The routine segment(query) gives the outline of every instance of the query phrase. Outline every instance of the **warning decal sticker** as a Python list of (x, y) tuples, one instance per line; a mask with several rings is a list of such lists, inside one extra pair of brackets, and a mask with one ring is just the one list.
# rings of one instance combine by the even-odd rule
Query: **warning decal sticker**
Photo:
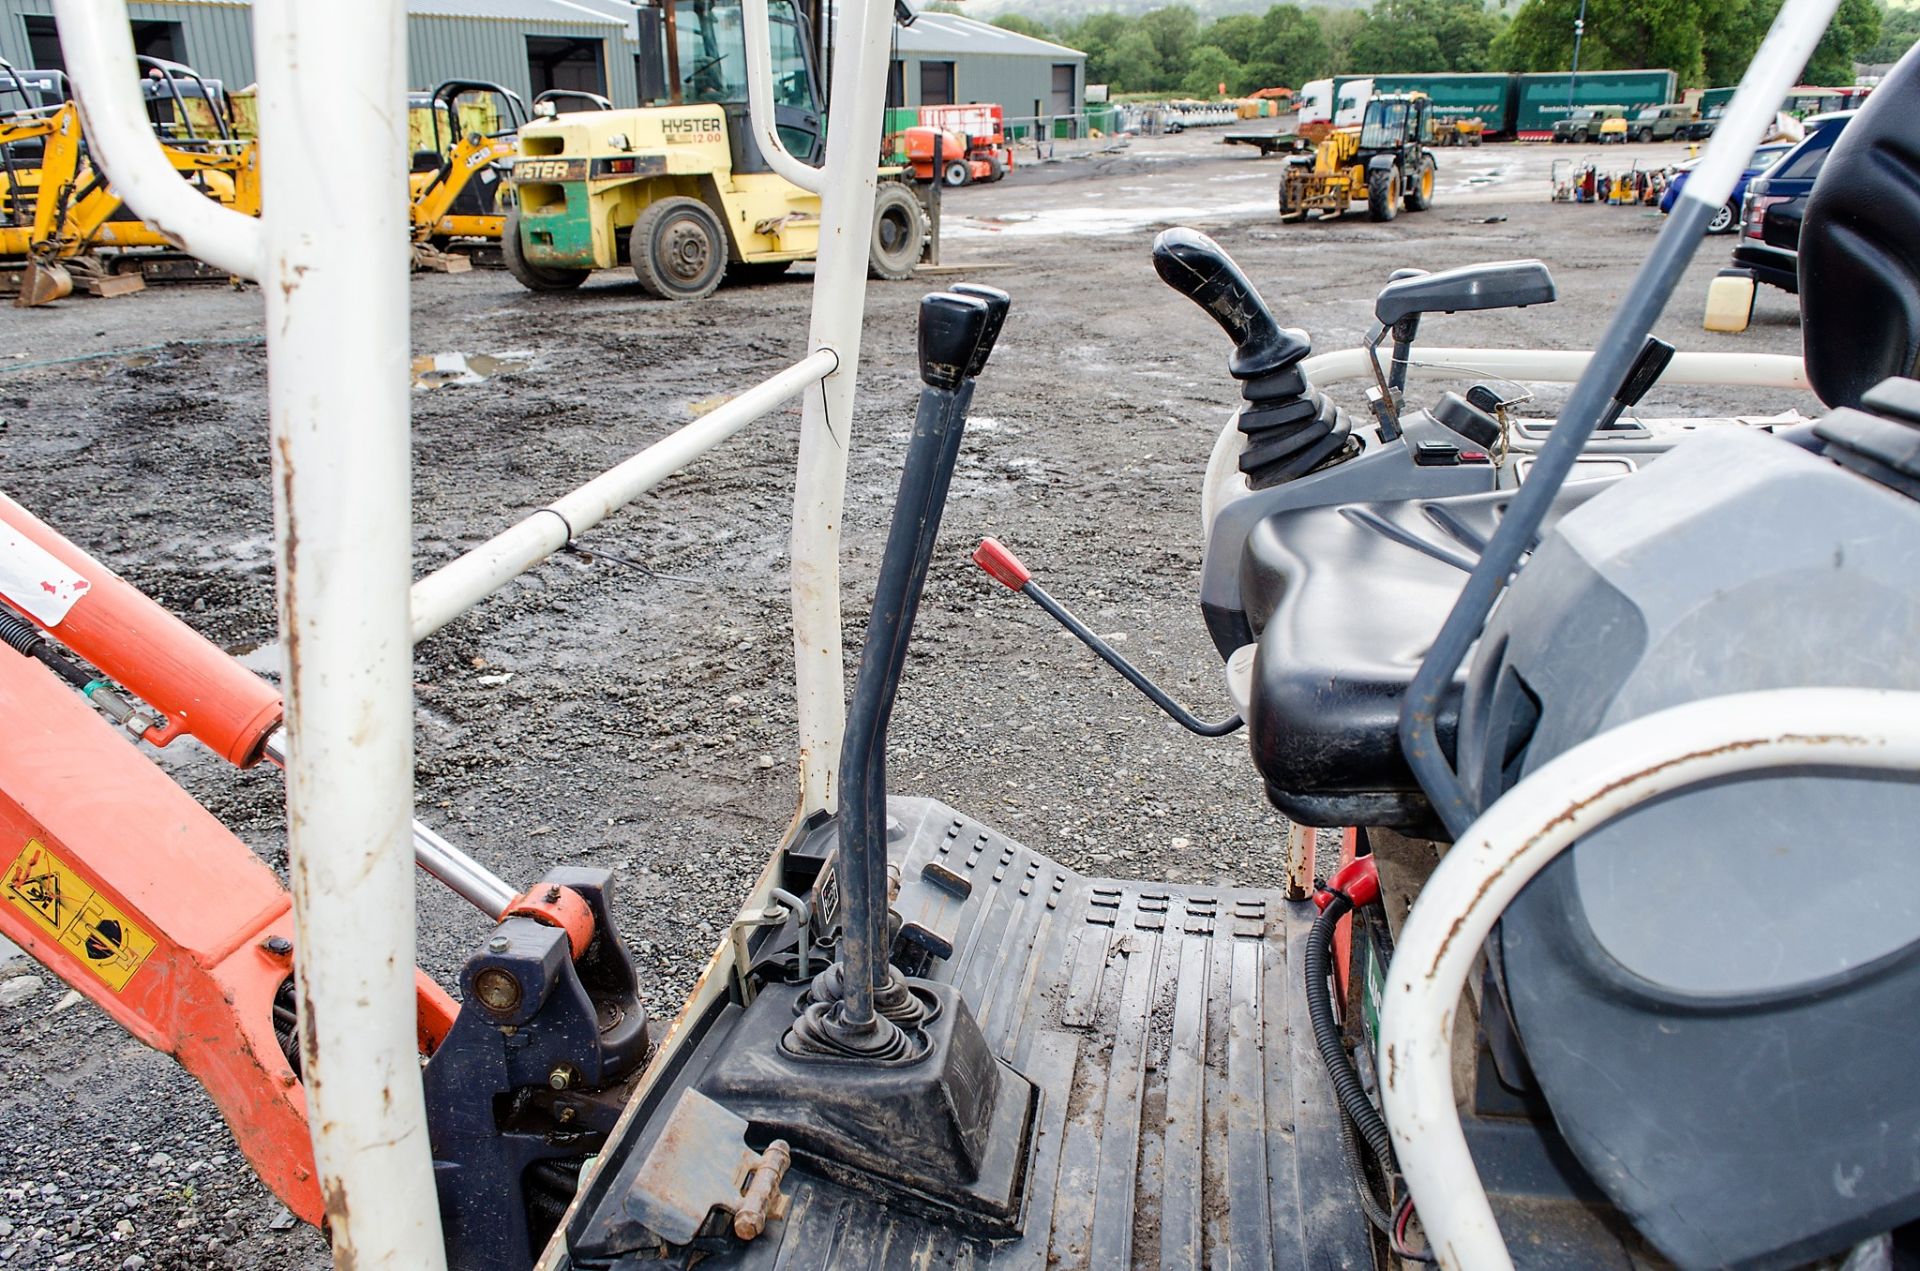
[(37, 840), (30, 840), (0, 881), (0, 895), (24, 912), (115, 992), (120, 992), (153, 951), (156, 943), (147, 933), (97, 893), (83, 879)]

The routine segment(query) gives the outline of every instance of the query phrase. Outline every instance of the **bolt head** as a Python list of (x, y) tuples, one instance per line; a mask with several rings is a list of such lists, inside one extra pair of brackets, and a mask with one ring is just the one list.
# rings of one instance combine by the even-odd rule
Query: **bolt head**
[(265, 950), (274, 956), (283, 958), (290, 955), (294, 949), (290, 940), (282, 936), (276, 935), (268, 938), (264, 943)]
[(565, 1067), (555, 1067), (549, 1075), (549, 1087), (557, 1091), (567, 1089), (571, 1083), (570, 1074)]
[(510, 948), (510, 940), (505, 935), (495, 935), (488, 942), (489, 951), (495, 953), (504, 953)]

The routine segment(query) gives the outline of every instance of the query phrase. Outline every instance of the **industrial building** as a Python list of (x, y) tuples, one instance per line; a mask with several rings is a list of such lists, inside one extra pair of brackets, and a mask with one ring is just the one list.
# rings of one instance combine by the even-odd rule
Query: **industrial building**
[(896, 28), (888, 106), (898, 108), (979, 102), (1000, 104), (1010, 127), (1024, 133), (1022, 123), (1037, 117), (1057, 122), (1052, 132), (1072, 131), (1084, 112), (1085, 53), (955, 14), (924, 11), (910, 26)]
[[(423, 89), (454, 78), (487, 80), (514, 90), (526, 100), (550, 87), (597, 92), (624, 106), (637, 105), (636, 70), (639, 30), (635, 9), (624, 0), (408, 0), (408, 85)], [(163, 0), (127, 4), (138, 54), (185, 63), (232, 89), (255, 81), (249, 5), (228, 0)], [(19, 67), (63, 69), (51, 0), (0, 0), (0, 57)]]

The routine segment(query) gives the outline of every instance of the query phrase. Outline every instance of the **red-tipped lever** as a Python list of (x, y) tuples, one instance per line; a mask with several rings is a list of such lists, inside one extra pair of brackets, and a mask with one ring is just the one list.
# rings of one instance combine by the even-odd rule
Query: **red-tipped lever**
[(1218, 723), (1210, 723), (1197, 719), (1082, 623), (1032, 579), (1031, 572), (1006, 546), (990, 536), (980, 543), (972, 558), (983, 571), (1010, 589), (1027, 596), (1116, 670), (1157, 706), (1182, 726), (1201, 736), (1222, 736), (1241, 728), (1244, 722), (1237, 713)]
[(1031, 580), (1031, 573), (1012, 551), (994, 537), (984, 538), (971, 558), (989, 575), (1010, 589), (1017, 592), (1023, 590)]

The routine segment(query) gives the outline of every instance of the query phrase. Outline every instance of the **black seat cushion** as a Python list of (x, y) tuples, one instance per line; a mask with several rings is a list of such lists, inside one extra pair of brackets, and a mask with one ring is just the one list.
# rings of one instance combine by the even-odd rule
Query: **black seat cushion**
[[(1346, 504), (1277, 512), (1261, 522), (1249, 537), (1241, 571), (1248, 616), (1258, 634), (1248, 719), (1250, 746), (1273, 803), (1291, 819), (1309, 826), (1378, 826), (1437, 833), (1435, 818), (1400, 749), (1397, 720), (1409, 685), (1511, 497), (1510, 490), (1439, 498)], [(1467, 659), (1442, 704), (1436, 722), (1441, 746), (1451, 752)], [(1570, 483), (1558, 496), (1545, 526), (1613, 482), (1613, 478)]]
[(1805, 362), (1811, 386), (1830, 407), (1858, 407), (1865, 392), (1888, 377), (1920, 375), (1920, 131), (1912, 123), (1920, 106), (1920, 46), (1902, 58), (1836, 140), (1808, 201), (1798, 251)]

